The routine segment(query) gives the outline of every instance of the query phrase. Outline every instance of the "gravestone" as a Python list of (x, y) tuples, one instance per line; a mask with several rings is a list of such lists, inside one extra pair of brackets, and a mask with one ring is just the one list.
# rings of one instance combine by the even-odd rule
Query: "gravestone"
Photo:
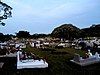
[(99, 54), (96, 52), (95, 55), (96, 58), (100, 58)]
[(80, 62), (80, 55), (79, 54), (75, 54), (74, 57), (74, 61)]
[(2, 68), (4, 64), (3, 62), (0, 62), (0, 68)]

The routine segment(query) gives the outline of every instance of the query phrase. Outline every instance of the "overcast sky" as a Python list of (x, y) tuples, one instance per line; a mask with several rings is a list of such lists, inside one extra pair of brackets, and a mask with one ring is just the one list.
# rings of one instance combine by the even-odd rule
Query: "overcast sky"
[(6, 22), (6, 26), (0, 26), (0, 32), (6, 34), (14, 34), (19, 31), (27, 31), (31, 33), (29, 34), (40, 33), (47, 33), (47, 34), (52, 32), (54, 28), (55, 28), (61, 25), (66, 23), (67, 24), (71, 23), (79, 28), (84, 28), (89, 27), (93, 24), (100, 24), (100, 0), (0, 0), (3, 1), (5, 3), (6, 3), (12, 7), (13, 8), (12, 13), (12, 18), (9, 18), (6, 20), (3, 21)]

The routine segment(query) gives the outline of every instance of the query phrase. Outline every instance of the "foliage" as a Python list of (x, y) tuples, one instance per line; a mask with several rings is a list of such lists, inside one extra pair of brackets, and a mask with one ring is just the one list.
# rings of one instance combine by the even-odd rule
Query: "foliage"
[(44, 38), (48, 36), (47, 34), (35, 34), (31, 35), (31, 38), (37, 39), (38, 38)]
[(92, 25), (91, 27), (87, 28), (83, 28), (82, 31), (82, 36), (84, 37), (88, 36), (89, 37), (100, 37), (100, 24), (94, 25), (96, 24)]
[(45, 57), (47, 62), (48, 62), (49, 66), (48, 68), (42, 69), (24, 69), (15, 71), (6, 68), (5, 70), (1, 70), (3, 74), (4, 71), (4, 74), (9, 75), (7, 74), (11, 75), (15, 74), (13, 75), (67, 75), (65, 74), (70, 75), (81, 75), (79, 74), (84, 75), (88, 75), (86, 74), (91, 75), (95, 75), (95, 71), (96, 72), (100, 70), (100, 63), (84, 67), (79, 66), (74, 64), (68, 61), (71, 60), (73, 57), (74, 53), (77, 53), (81, 55), (82, 56), (84, 56), (85, 52), (81, 50), (77, 50), (69, 48), (58, 49), (57, 48), (55, 52), (68, 52), (65, 54), (51, 54), (52, 51), (42, 51), (41, 49), (37, 48), (33, 48), (29, 46), (28, 45), (26, 49), (23, 49), (28, 52), (31, 52), (35, 54), (40, 56), (41, 57)]
[(11, 7), (5, 3), (1, 2), (1, 0), (0, 1), (0, 25), (4, 26), (5, 24), (5, 23), (1, 21), (5, 19), (6, 19), (10, 17), (11, 17), (12, 14), (11, 9), (12, 11), (12, 7)]
[(20, 32), (16, 33), (16, 36), (19, 38), (29, 38), (30, 36), (29, 32), (25, 31), (18, 31)]
[(54, 29), (51, 34), (53, 37), (61, 38), (70, 39), (78, 38), (80, 35), (81, 30), (80, 29), (76, 27), (71, 24), (64, 24)]
[[(71, 24), (64, 24), (54, 29), (51, 34), (36, 34), (38, 33), (30, 35), (30, 32), (26, 31), (18, 31), (20, 32), (16, 33), (16, 37), (21, 38), (31, 38), (35, 39), (39, 38), (52, 37), (58, 38), (62, 39), (62, 38), (66, 40), (66, 39), (69, 40), (67, 39), (72, 40), (75, 38), (77, 38), (82, 37), (80, 38), (89, 37), (100, 37), (100, 24), (95, 25), (95, 24), (88, 28), (86, 28), (80, 29), (75, 26), (74, 26)], [(3, 38), (4, 37), (0, 37), (1, 40), (1, 38), (4, 40), (4, 38)], [(0, 36), (2, 36), (2, 34), (0, 34)]]
[(6, 41), (11, 40), (12, 35), (7, 34), (7, 35), (2, 34), (4, 33), (0, 33), (0, 41), (2, 42)]

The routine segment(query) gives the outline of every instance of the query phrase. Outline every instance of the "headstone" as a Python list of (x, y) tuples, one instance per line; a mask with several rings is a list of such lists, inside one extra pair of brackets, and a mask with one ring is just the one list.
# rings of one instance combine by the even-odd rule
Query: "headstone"
[(96, 52), (95, 55), (96, 58), (100, 58), (99, 54)]
[(20, 61), (19, 56), (20, 52), (18, 50), (17, 55), (17, 61), (19, 64)]
[(79, 62), (80, 60), (80, 55), (79, 54), (75, 54), (74, 57), (74, 61), (75, 61)]
[(4, 64), (3, 62), (0, 62), (0, 68), (2, 68)]
[(90, 49), (88, 49), (88, 52), (89, 56), (92, 56), (92, 52), (91, 54)]

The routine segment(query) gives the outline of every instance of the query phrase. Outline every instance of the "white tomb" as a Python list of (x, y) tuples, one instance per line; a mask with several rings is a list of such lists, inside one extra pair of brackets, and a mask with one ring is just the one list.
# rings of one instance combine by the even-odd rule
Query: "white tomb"
[(32, 68), (44, 68), (48, 67), (48, 63), (45, 61), (41, 59), (39, 62), (39, 60), (29, 59), (24, 60), (20, 60), (20, 51), (18, 51), (17, 54), (17, 69)]
[(81, 66), (85, 66), (90, 65), (95, 63), (99, 63), (100, 61), (100, 57), (98, 53), (96, 51), (95, 55), (91, 55), (93, 54), (90, 52), (90, 50), (88, 50), (89, 52), (87, 53), (90, 53), (89, 56), (88, 58), (84, 59), (82, 57), (81, 58), (79, 54), (75, 54), (74, 57), (74, 59), (70, 60), (72, 62)]
[(16, 51), (15, 53), (11, 53), (7, 54), (6, 52), (6, 55), (0, 55), (0, 57), (16, 57), (17, 56)]

